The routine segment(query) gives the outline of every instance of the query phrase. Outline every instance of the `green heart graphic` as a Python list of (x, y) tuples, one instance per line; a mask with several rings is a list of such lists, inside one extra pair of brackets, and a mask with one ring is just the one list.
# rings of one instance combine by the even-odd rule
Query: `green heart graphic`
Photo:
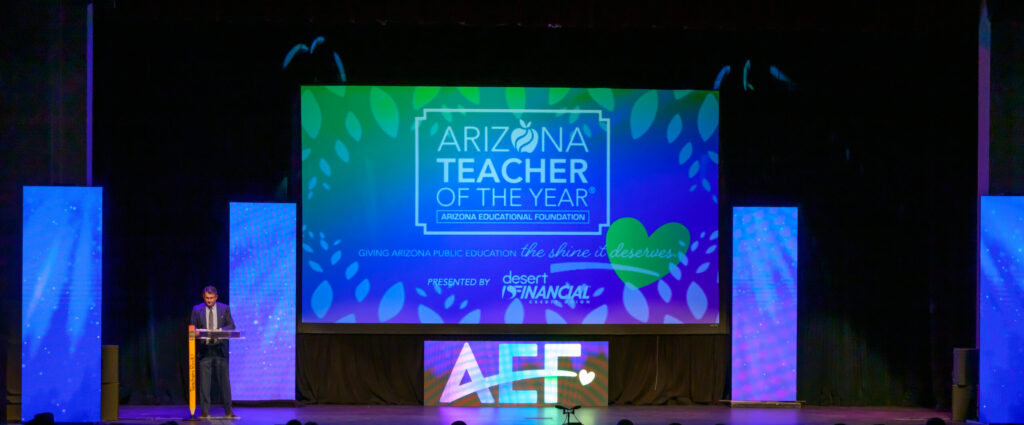
[(625, 217), (613, 222), (606, 235), (606, 247), (609, 260), (614, 267), (617, 274), (624, 283), (628, 283), (639, 289), (662, 278), (669, 272), (669, 265), (679, 263), (679, 253), (688, 249), (690, 240), (690, 231), (680, 223), (672, 222), (664, 224), (649, 236), (643, 224), (635, 218)]

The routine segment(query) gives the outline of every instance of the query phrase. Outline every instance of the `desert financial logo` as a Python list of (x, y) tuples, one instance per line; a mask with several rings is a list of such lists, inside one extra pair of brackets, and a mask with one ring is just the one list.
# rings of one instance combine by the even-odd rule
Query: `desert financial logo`
[(528, 274), (514, 274), (511, 270), (502, 277), (502, 299), (520, 299), (532, 304), (545, 304), (557, 301), (561, 301), (573, 306), (580, 304), (588, 304), (590, 300), (590, 285), (584, 284), (573, 285), (567, 282), (560, 285), (553, 281), (549, 284), (549, 274), (545, 273), (532, 275)]
[(469, 109), (425, 109), (415, 123), (416, 225), (429, 235), (600, 235), (609, 223), (609, 207), (610, 119), (603, 118), (601, 110)]
[[(426, 341), (425, 346), (425, 385), (432, 385), (432, 380), (443, 379), (444, 372), (431, 376), (431, 369), (446, 364), (451, 368), (440, 395), (433, 394), (426, 388), (427, 404), (492, 405), (529, 405), (563, 403), (590, 405), (607, 405), (607, 342), (486, 342)], [(437, 359), (437, 353), (452, 352), (457, 348), (459, 353), (452, 366), (451, 358)], [(539, 397), (539, 387), (535, 383), (532, 390), (529, 381), (542, 384), (543, 398)], [(483, 370), (492, 370), (497, 363), (497, 373), (487, 376)], [(569, 358), (561, 361), (561, 365), (571, 365), (573, 370), (560, 369), (560, 359)], [(491, 390), (497, 386), (497, 400)]]

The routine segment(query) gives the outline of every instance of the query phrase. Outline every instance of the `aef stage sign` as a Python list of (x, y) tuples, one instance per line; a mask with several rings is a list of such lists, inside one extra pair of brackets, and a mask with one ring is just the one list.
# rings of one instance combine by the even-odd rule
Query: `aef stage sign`
[(518, 405), (555, 405), (607, 406), (608, 375), (608, 345), (607, 341), (569, 342), (556, 341), (536, 342), (510, 341), (426, 341), (424, 345), (424, 393), (426, 405), (485, 406)]

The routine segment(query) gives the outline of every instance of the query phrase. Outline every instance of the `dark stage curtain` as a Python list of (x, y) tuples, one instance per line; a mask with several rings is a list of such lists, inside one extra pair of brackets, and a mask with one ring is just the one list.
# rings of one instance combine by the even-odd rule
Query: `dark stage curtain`
[(86, 64), (85, 53), (86, 7), (66, 1), (53, 0), (36, 2), (0, 2), (0, 133), (0, 248), (0, 317), (0, 421), (21, 419), (15, 415), (8, 417), (7, 405), (17, 410), (21, 400), (22, 231), (22, 187), (26, 185), (58, 185), (81, 186), (87, 183), (85, 119), (86, 103)]
[[(297, 390), (300, 399), (314, 403), (366, 404), (423, 404), (423, 341), (429, 339), (446, 339), (441, 335), (430, 337), (415, 335), (299, 334), (297, 342)], [(728, 370), (728, 335), (656, 335), (622, 336), (608, 336), (609, 346), (609, 403), (618, 405), (641, 404), (707, 404), (723, 399)], [(499, 340), (510, 336), (492, 336)], [(601, 338), (589, 335), (587, 339)]]

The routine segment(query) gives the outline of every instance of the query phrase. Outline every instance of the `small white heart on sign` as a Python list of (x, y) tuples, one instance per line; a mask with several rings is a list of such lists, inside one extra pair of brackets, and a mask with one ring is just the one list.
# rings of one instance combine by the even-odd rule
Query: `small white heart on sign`
[(585, 368), (580, 370), (578, 376), (580, 381), (583, 386), (590, 384), (595, 378), (596, 374), (592, 371), (587, 371)]

